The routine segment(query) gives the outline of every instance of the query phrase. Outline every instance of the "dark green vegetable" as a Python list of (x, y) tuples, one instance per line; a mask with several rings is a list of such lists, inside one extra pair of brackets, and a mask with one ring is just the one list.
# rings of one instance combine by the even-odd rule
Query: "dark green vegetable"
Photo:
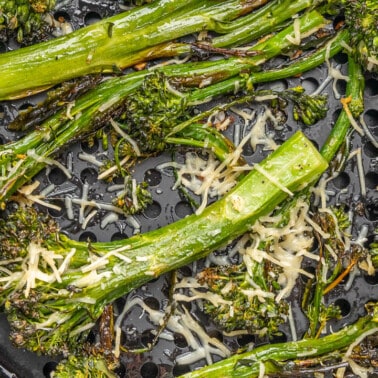
[(351, 36), (351, 43), (352, 53), (357, 62), (358, 62), (363, 66), (365, 70), (373, 72), (378, 72), (378, 2), (374, 0), (350, 0), (352, 1), (343, 0), (342, 2), (345, 8), (345, 21), (350, 32)]
[[(219, 2), (212, 0), (191, 0), (187, 1), (179, 0), (170, 1), (166, 0), (159, 0), (141, 7), (137, 7), (55, 39), (6, 53), (0, 55), (0, 65), (2, 73), (0, 84), (0, 100), (9, 99), (20, 97), (44, 90), (58, 83), (80, 76), (96, 73), (120, 73), (123, 68), (128, 67), (146, 59), (150, 53), (147, 49), (198, 31), (205, 30), (221, 31), (218, 26), (239, 17), (251, 11), (265, 1), (230, 0)], [(162, 55), (170, 56), (168, 51)], [(160, 53), (165, 50), (159, 47)], [(142, 51), (141, 56), (137, 54)], [(25, 65), (26, 60), (29, 64)]]
[[(98, 30), (105, 39), (90, 39), (83, 51), (75, 45), (74, 66), (78, 71), (66, 73), (72, 77), (99, 71), (121, 74), (121, 68), (149, 59), (192, 53), (201, 59), (212, 53), (226, 55), (230, 58), (160, 67), (156, 75), (148, 70), (111, 79), (84, 95), (69, 97), (72, 102), (67, 108), (53, 96), (50, 100), (50, 113), (42, 115), (44, 107), (35, 109), (14, 125), (23, 128), (35, 114), (43, 123), (26, 137), (0, 148), (2, 179), (0, 186), (0, 201), (2, 208), (13, 194), (47, 164), (55, 164), (50, 158), (69, 142), (116, 120), (127, 136), (115, 142), (116, 163), (123, 175), (128, 175), (120, 163), (121, 154), (133, 155), (136, 149), (130, 146), (128, 137), (135, 139), (144, 156), (166, 149), (167, 144), (182, 144), (204, 148), (211, 146), (219, 159), (223, 160), (233, 147), (220, 133), (199, 123), (206, 114), (194, 118), (189, 110), (193, 104), (204, 102), (223, 94), (245, 91), (248, 95), (238, 101), (251, 101), (256, 94), (253, 84), (290, 77), (316, 67), (343, 49), (349, 54), (349, 79), (346, 98), (342, 100), (343, 110), (321, 152), (333, 172), (341, 167), (332, 162), (350, 129), (350, 116), (357, 117), (363, 110), (364, 77), (357, 61), (373, 73), (377, 66), (377, 7), (373, 1), (334, 1), (326, 2), (318, 1), (229, 1), (217, 4), (212, 1), (165, 1), (161, 0), (123, 15), (136, 32), (126, 37), (130, 50), (121, 56), (111, 47), (119, 31), (117, 21), (105, 20), (89, 30)], [(58, 233), (56, 225), (33, 212), (21, 210), (0, 224), (1, 258), (6, 268), (0, 270), (0, 300), (5, 306), (12, 324), (12, 338), (16, 344), (45, 353), (70, 352), (77, 341), (81, 341), (101, 313), (105, 305), (155, 276), (199, 258), (245, 231), (255, 219), (256, 214), (248, 213), (244, 219), (239, 213), (239, 194), (251, 201), (244, 184), (251, 179), (249, 174), (235, 190), (203, 214), (148, 234), (113, 243), (78, 243)], [(377, 304), (370, 305), (370, 314), (349, 328), (349, 332), (317, 338), (328, 320), (341, 314), (337, 306), (324, 306), (322, 299), (343, 277), (341, 257), (327, 282), (323, 282), (322, 265), (316, 273), (313, 291), (304, 303), (304, 309), (310, 321), (309, 334), (313, 339), (258, 348), (250, 353), (232, 358), (200, 372), (198, 376), (256, 376), (263, 373), (282, 375), (303, 373), (301, 366), (311, 358), (314, 372), (322, 372), (321, 368), (332, 370), (335, 363), (329, 353), (336, 352), (338, 366), (346, 366), (347, 362), (340, 358), (349, 343), (368, 333), (377, 331)], [(251, 302), (241, 295), (240, 288), (249, 289), (250, 282), (244, 264), (210, 269), (201, 273), (199, 279), (217, 294), (225, 294), (237, 315), (231, 316), (230, 307), (205, 304), (205, 311), (228, 331), (244, 328), (253, 333), (266, 326), (269, 334), (275, 334), (287, 311), (287, 303), (272, 300)], [(303, 95), (301, 87), (275, 94), (281, 100), (294, 101), (294, 119), (311, 125), (326, 114), (325, 98)], [(58, 368), (64, 378), (84, 369), (89, 374), (111, 376), (101, 356), (76, 356)], [(263, 290), (273, 292), (279, 288), (267, 265), (254, 263), (253, 278)], [(29, 83), (13, 81), (8, 62), (5, 66), (3, 98), (24, 96)], [(170, 40), (203, 28), (219, 33), (210, 41), (188, 45)], [(335, 10), (344, 14), (346, 27), (336, 32), (322, 30), (328, 23), (322, 14)], [(270, 70), (259, 68), (272, 58), (286, 53), (293, 59), (289, 65)], [(283, 213), (282, 222), (289, 216), (288, 210), (300, 198), (310, 201), (308, 188), (288, 199), (278, 211)], [(174, 34), (166, 33), (162, 36), (153, 32), (167, 20), (172, 28), (178, 21), (186, 27)], [(47, 79), (31, 90), (38, 91), (51, 85), (51, 71), (47, 70)], [(23, 272), (34, 264), (39, 268), (36, 281)], [(116, 200), (118, 206), (129, 205), (129, 192)], [(245, 49), (237, 47), (262, 36), (263, 40)], [(151, 199), (141, 186), (140, 197), (142, 206)], [(377, 265), (375, 242), (370, 245), (373, 264)], [(231, 223), (223, 211), (232, 212), (237, 224)], [(187, 235), (198, 235), (196, 242), (190, 243)], [(16, 64), (22, 53), (15, 52), (12, 59)], [(273, 207), (272, 202), (262, 208), (264, 214)], [(172, 234), (177, 232), (177, 243), (172, 245)], [(54, 52), (59, 64), (67, 62)], [(314, 220), (332, 225), (328, 218)], [(97, 49), (105, 54), (97, 61)], [(97, 260), (98, 268), (87, 265)], [(330, 261), (325, 253), (324, 258), (327, 268)], [(324, 36), (312, 37), (317, 30)], [(284, 169), (275, 173), (279, 180)], [(219, 239), (208, 237), (219, 232)], [(57, 76), (56, 83), (67, 77)], [(59, 41), (47, 46), (59, 46)], [(226, 202), (231, 208), (221, 208)], [(144, 40), (146, 32), (152, 37)], [(130, 276), (120, 278), (126, 271)], [(265, 4), (255, 12), (250, 11)], [(184, 19), (193, 23), (183, 24)], [(269, 31), (274, 35), (264, 36)]]
[[(361, 343), (360, 339), (372, 334), (378, 332), (378, 305), (375, 301), (367, 305), (367, 315), (357, 320), (354, 324), (344, 327), (340, 330), (331, 334), (318, 339), (305, 339), (283, 343), (264, 345), (256, 348), (251, 351), (240, 354), (236, 354), (224, 360), (186, 374), (181, 377), (190, 378), (198, 378), (202, 377), (206, 378), (217, 377), (229, 378), (234, 377), (249, 377), (247, 378), (259, 377), (262, 372), (267, 375), (284, 374), (305, 374), (311, 372), (322, 371), (322, 367), (326, 367), (328, 362), (330, 366), (329, 370), (333, 370), (338, 367), (345, 367), (349, 362), (342, 364), (344, 355), (348, 348), (355, 343)], [(366, 364), (369, 368), (373, 367), (374, 361), (367, 356)], [(301, 369), (302, 364), (305, 364), (307, 368)], [(349, 356), (349, 360), (354, 358)], [(316, 359), (320, 357), (323, 359)]]
[(25, 37), (28, 37), (35, 33), (43, 29), (44, 22), (43, 17), (55, 7), (55, 0), (0, 0), (0, 36), (3, 35), (7, 39), (11, 36), (15, 36), (19, 43), (23, 43)]
[[(28, 182), (32, 177), (48, 164), (54, 164), (54, 162), (47, 160), (56, 154), (64, 146), (107, 124), (112, 119), (118, 119), (126, 111), (128, 102), (133, 106), (133, 100), (127, 100), (130, 94), (139, 89), (146, 76), (153, 73), (149, 71), (142, 71), (105, 81), (92, 90), (77, 99), (70, 105), (57, 112), (20, 140), (0, 146), (0, 165), (3, 173), (3, 177), (0, 183), (0, 205), (5, 207), (5, 202), (24, 184)], [(201, 85), (202, 81), (215, 82), (235, 76), (234, 86), (238, 82), (241, 72), (252, 69), (257, 65), (281, 53), (283, 49), (288, 49), (293, 46), (285, 37), (293, 33), (293, 26), (289, 26), (276, 35), (256, 45), (254, 49), (262, 52), (262, 56), (242, 59), (233, 58), (208, 62), (190, 63), (182, 65), (164, 67), (160, 70), (168, 77), (172, 85), (189, 86)], [(208, 101), (214, 97), (235, 90), (227, 86), (223, 87), (215, 85), (188, 94), (185, 100), (189, 104)], [(314, 32), (327, 22), (318, 12), (314, 11), (299, 18), (300, 28), (303, 32)], [(177, 99), (177, 110), (180, 111), (180, 99)], [(131, 114), (130, 117), (137, 117), (139, 114)], [(157, 143), (161, 143), (161, 139), (157, 139)]]
[(50, 375), (51, 378), (73, 378), (71, 377), (80, 378), (118, 378), (119, 376), (109, 369), (107, 362), (104, 357), (100, 354), (96, 356), (92, 355), (85, 355), (84, 354), (77, 356), (71, 355), (66, 359), (62, 361), (58, 364), (56, 368)]
[[(263, 260), (260, 264), (253, 261), (248, 267), (244, 264), (210, 268), (200, 273), (197, 277), (199, 283), (204, 284), (210, 292), (219, 295), (224, 302), (216, 306), (206, 300), (205, 305), (205, 311), (216, 323), (226, 330), (245, 329), (258, 334), (265, 326), (268, 333), (274, 334), (277, 330), (278, 325), (284, 321), (288, 304), (284, 299), (278, 302), (275, 299), (279, 285), (275, 280), (280, 268)], [(333, 217), (326, 213), (316, 214), (312, 216), (322, 230), (331, 235), (329, 239), (324, 240), (319, 236), (319, 245), (326, 243), (330, 245), (333, 252), (339, 256), (336, 267), (332, 266), (333, 259), (329, 255), (327, 248), (319, 247), (323, 254), (314, 278), (308, 281), (308, 288), (303, 299), (304, 310), (310, 321), (307, 337), (318, 337), (329, 319), (341, 317), (340, 309), (336, 306), (324, 306), (323, 301), (324, 295), (332, 288), (332, 284), (338, 282), (338, 274), (342, 265), (354, 264), (366, 258), (366, 250), (352, 249), (351, 256), (347, 255), (344, 246), (334, 233), (337, 226), (341, 233), (348, 224), (340, 211), (335, 210), (335, 214), (339, 214), (340, 222), (336, 225)], [(350, 121), (344, 110), (340, 115), (329, 136), (321, 150), (322, 155), (330, 164), (338, 152), (350, 127)], [(349, 62), (349, 78), (346, 96), (354, 103), (360, 104), (363, 100), (364, 77), (362, 75), (361, 67), (350, 57)], [(310, 197), (308, 188), (293, 198), (289, 198), (273, 215), (280, 215), (280, 219), (277, 223), (277, 229), (281, 228), (287, 224), (292, 218), (291, 210), (300, 199), (310, 203)], [(257, 295), (250, 298), (245, 294), (245, 290), (255, 290), (261, 290), (271, 295), (260, 301)], [(323, 280), (323, 268), (335, 273), (327, 281)], [(269, 241), (261, 240), (259, 249), (269, 251)], [(298, 93), (289, 91), (289, 96)], [(310, 294), (311, 285), (315, 286)], [(285, 97), (285, 90), (280, 94)], [(315, 107), (321, 111), (323, 107)]]
[[(224, 49), (254, 41), (268, 32), (280, 30), (286, 26), (285, 22), (298, 13), (313, 8), (322, 1), (303, 0), (294, 2), (273, 0), (274, 1), (259, 0), (244, 2), (230, 0), (221, 4), (211, 1), (201, 2), (193, 0), (189, 2), (159, 0), (131, 10), (48, 42), (0, 56), (0, 66), (5, 74), (0, 82), (0, 99), (22, 97), (75, 77), (92, 73), (120, 73), (123, 68), (161, 57), (187, 55), (198, 50), (204, 52), (208, 51), (222, 54), (244, 56), (253, 55), (253, 52), (235, 51)], [(191, 44), (174, 42), (176, 38), (203, 29), (216, 31), (219, 35), (213, 38), (210, 43), (206, 42)], [(22, 63), (26, 60), (33, 63), (26, 67)], [(284, 37), (282, 43), (288, 43)], [(59, 69), (64, 66), (64, 70)]]
[[(280, 334), (279, 326), (284, 323), (288, 314), (288, 303), (284, 301), (277, 302), (273, 294), (280, 286), (273, 276), (275, 268), (271, 263), (253, 261), (249, 267), (252, 274), (247, 273), (246, 264), (211, 267), (200, 272), (197, 276), (197, 281), (212, 293), (218, 295), (222, 298), (223, 302), (216, 305), (208, 301), (204, 301), (204, 311), (219, 327), (227, 332), (231, 332), (237, 330), (244, 330), (251, 334), (271, 337)], [(272, 294), (266, 297), (262, 300), (258, 293), (250, 298), (247, 291), (256, 291), (257, 288), (263, 292)], [(251, 277), (254, 281), (251, 285)]]
[(344, 103), (343, 110), (337, 120), (329, 136), (321, 149), (321, 153), (328, 162), (332, 160), (338, 150), (344, 141), (350, 127), (350, 120), (347, 113), (349, 109), (359, 109), (355, 112), (354, 117), (358, 117), (363, 108), (363, 103), (365, 83), (362, 67), (349, 55), (348, 62), (349, 80), (347, 84), (346, 96), (342, 103)]
[(326, 169), (327, 164), (311, 143), (301, 132), (297, 132), (259, 165), (263, 172), (279, 180), (275, 184), (257, 170), (253, 170), (231, 191), (224, 197), (208, 207), (199, 215), (194, 214), (157, 230), (123, 240), (106, 243), (77, 242), (57, 232), (54, 223), (43, 221), (29, 209), (14, 213), (6, 220), (1, 220), (0, 226), (2, 243), (0, 249), (1, 261), (7, 260), (7, 270), (0, 270), (1, 289), (0, 294), (0, 304), (4, 304), (12, 328), (11, 337), (16, 344), (37, 351), (53, 354), (74, 350), (102, 312), (106, 305), (153, 278), (203, 257), (213, 250), (227, 243), (248, 230), (253, 222), (261, 216), (270, 212), (288, 196), (287, 191), (282, 190), (282, 186), (293, 192), (316, 179)]

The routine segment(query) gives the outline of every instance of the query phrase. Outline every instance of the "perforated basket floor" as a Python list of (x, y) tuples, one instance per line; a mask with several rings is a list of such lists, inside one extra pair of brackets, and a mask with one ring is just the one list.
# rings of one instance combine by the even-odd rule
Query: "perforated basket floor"
[[(62, 163), (71, 165), (74, 173), (69, 181), (60, 170), (54, 168), (43, 171), (37, 178), (41, 183), (41, 189), (53, 184), (53, 190), (48, 195), (51, 201), (62, 205), (62, 212), (50, 211), (65, 231), (73, 238), (79, 240), (108, 241), (131, 236), (139, 226), (141, 232), (152, 230), (184, 217), (192, 212), (191, 205), (179, 191), (173, 188), (175, 181), (174, 176), (157, 168), (161, 163), (172, 161), (172, 154), (168, 152), (143, 162), (136, 167), (134, 175), (137, 181), (147, 181), (154, 200), (144, 213), (135, 217), (137, 224), (122, 218), (103, 227), (101, 225), (104, 214), (99, 213), (83, 231), (77, 220), (78, 212), (76, 208), (74, 219), (68, 219), (64, 204), (64, 195), (80, 196), (84, 181), (90, 184), (89, 198), (108, 202), (112, 195), (105, 184), (97, 183), (97, 167), (80, 159), (79, 152), (87, 152), (99, 157), (103, 151), (99, 143), (90, 147), (84, 142), (72, 146), (58, 158)], [(351, 208), (361, 207), (361, 211), (355, 215), (352, 233), (357, 236), (363, 226), (368, 228), (368, 241), (372, 242), (373, 230), (377, 226), (378, 198), (376, 189), (378, 181), (378, 150), (366, 136), (361, 137), (355, 132), (351, 142), (351, 149), (361, 148), (364, 178), (367, 190), (366, 196), (362, 196), (357, 163), (352, 159), (347, 163), (345, 171), (328, 184), (330, 203), (342, 203)], [(128, 353), (122, 355), (120, 377), (136, 377), (149, 378), (177, 376), (205, 364), (205, 359), (186, 365), (176, 365), (176, 357), (191, 351), (182, 335), (173, 332), (159, 338), (152, 350), (140, 354)], [(14, 348), (9, 341), (9, 327), (4, 314), (0, 314), (0, 377), (39, 378), (48, 377), (59, 359), (36, 355), (27, 351)], [(327, 302), (339, 304), (342, 312), (342, 319), (332, 323), (332, 329), (336, 330), (353, 322), (364, 313), (364, 304), (370, 300), (378, 300), (378, 274), (371, 276), (359, 274), (351, 284), (347, 279), (335, 290), (327, 296)], [(62, 16), (76, 28), (118, 12), (120, 8), (116, 1), (104, 0), (98, 4), (94, 1), (59, 1), (56, 17)], [(157, 326), (151, 322), (148, 313), (137, 305), (132, 307), (122, 322), (122, 343), (129, 349), (145, 348), (152, 342)], [(128, 298), (139, 297), (150, 308), (164, 312), (169, 302), (170, 275), (166, 275), (131, 293)], [(225, 337), (194, 303), (185, 303), (186, 307), (207, 333), (221, 340), (233, 351), (251, 342), (264, 343), (270, 340), (257, 340), (253, 336)], [(341, 108), (339, 100), (335, 98), (331, 81), (322, 92), (329, 94), (330, 107), (326, 118), (314, 125), (303, 130), (318, 147), (322, 145)], [(378, 138), (378, 79), (370, 75), (366, 81), (365, 111), (363, 117), (373, 137)], [(310, 94), (327, 78), (327, 67), (322, 66), (299, 77), (259, 87), (282, 89), (301, 84)], [(0, 103), (0, 140), (4, 143), (15, 136), (6, 127), (19, 110), (38, 102), (39, 96), (18, 101)], [(300, 298), (305, 282), (299, 280), (292, 296), (292, 308), (298, 336), (303, 335), (307, 328), (307, 321), (300, 309)], [(276, 133), (275, 139), (280, 142), (291, 135), (299, 128), (289, 113), (285, 127)], [(255, 152), (246, 147), (243, 154), (249, 163), (260, 161), (268, 152), (259, 149)], [(190, 275), (201, 266), (201, 262), (178, 270), (178, 275)], [(345, 73), (347, 68), (345, 56), (341, 54), (332, 61)], [(283, 326), (280, 341), (291, 340), (292, 336), (288, 326)], [(115, 302), (115, 313), (120, 313), (125, 305), (126, 297)], [(235, 122), (228, 132), (234, 138), (234, 128), (243, 122), (234, 113)], [(339, 80), (335, 86), (342, 96), (345, 90), (345, 82)], [(1, 52), (14, 47), (13, 42), (0, 45)], [(173, 158), (182, 160), (186, 150), (178, 150)], [(213, 355), (213, 361), (221, 359)], [(96, 338), (95, 329), (91, 337)]]

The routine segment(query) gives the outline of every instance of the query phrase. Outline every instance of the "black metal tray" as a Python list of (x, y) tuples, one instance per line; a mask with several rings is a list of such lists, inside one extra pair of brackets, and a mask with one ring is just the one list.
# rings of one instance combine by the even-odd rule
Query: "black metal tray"
[[(378, 199), (376, 187), (378, 180), (378, 149), (365, 137), (360, 137), (355, 133), (352, 140), (352, 148), (362, 148), (363, 167), (367, 190), (366, 197), (361, 197), (357, 167), (353, 159), (347, 163), (346, 170), (328, 185), (331, 195), (329, 201), (343, 203), (351, 207), (363, 204), (364, 210), (354, 222), (353, 234), (357, 235), (364, 224), (371, 232), (378, 224)], [(135, 170), (136, 181), (147, 180), (154, 202), (143, 214), (136, 216), (141, 232), (150, 231), (192, 213), (191, 206), (178, 190), (173, 190), (174, 177), (156, 169), (160, 164), (172, 160), (171, 153), (164, 153), (138, 165)], [(123, 372), (119, 376), (148, 378), (176, 376), (205, 364), (204, 360), (188, 365), (175, 365), (175, 357), (188, 352), (190, 348), (179, 334), (173, 334), (172, 340), (161, 338), (149, 353), (122, 355)], [(94, 198), (106, 199), (107, 194), (105, 184), (95, 183), (96, 167), (79, 159), (78, 154), (83, 151), (101, 155), (101, 146), (97, 145), (89, 148), (86, 143), (77, 143), (59, 157), (62, 162), (72, 161), (74, 176), (70, 181), (58, 170), (52, 169), (43, 171), (38, 177), (42, 188), (54, 183), (55, 187), (50, 196), (60, 198), (66, 193), (80, 193), (85, 180), (92, 184), (90, 195)], [(0, 314), (0, 377), (35, 378), (49, 377), (59, 358), (39, 356), (25, 350), (14, 348), (9, 341), (9, 327), (4, 314)], [(355, 321), (364, 311), (363, 305), (370, 300), (378, 300), (378, 273), (374, 276), (357, 275), (351, 289), (346, 289), (346, 281), (327, 297), (329, 302), (338, 304), (342, 310), (343, 318), (332, 323), (333, 331)], [(59, 1), (56, 16), (62, 16), (76, 28), (118, 12), (120, 8), (117, 1), (104, 0), (100, 3), (93, 1)], [(83, 231), (63, 212), (50, 212), (72, 238), (80, 240), (87, 239), (105, 241), (132, 235), (135, 230), (124, 218), (103, 228), (98, 220), (93, 222)], [(121, 324), (131, 346), (142, 347), (153, 339), (153, 331), (156, 327), (139, 306), (134, 306)], [(147, 305), (163, 312), (168, 300), (169, 275), (160, 278), (131, 293), (129, 297), (139, 296)], [(323, 91), (329, 95), (330, 108), (325, 119), (303, 131), (318, 146), (322, 145), (341, 108), (339, 100), (335, 98), (330, 82)], [(364, 119), (372, 134), (378, 138), (378, 81), (376, 77), (367, 77)], [(327, 78), (327, 69), (325, 65), (298, 77), (259, 87), (287, 88), (301, 84), (310, 94)], [(195, 305), (190, 305), (190, 311), (207, 333), (216, 336), (233, 350), (251, 341), (264, 342), (268, 340), (255, 340), (250, 337), (224, 337), (211, 320), (205, 317)], [(14, 136), (7, 129), (7, 123), (25, 106), (38, 102), (39, 95), (19, 101), (0, 103), (0, 140), (4, 142)], [(305, 333), (307, 322), (300, 309), (299, 296), (304, 283), (300, 280), (292, 298), (292, 307), (298, 335)], [(285, 128), (277, 133), (277, 140), (284, 140), (299, 127), (289, 113)], [(259, 148), (255, 153), (245, 148), (244, 155), (248, 162), (259, 162), (267, 153)], [(333, 61), (345, 74), (347, 66), (345, 56), (340, 53)], [(291, 335), (288, 327), (284, 326), (282, 340), (291, 340)], [(336, 86), (341, 95), (345, 90), (345, 82), (339, 80)], [(114, 304), (117, 311), (122, 311), (125, 299), (121, 299)], [(180, 270), (180, 274), (190, 274), (194, 268), (190, 266)], [(10, 44), (2, 46), (2, 50), (15, 47)], [(179, 150), (176, 159), (183, 158)], [(237, 123), (243, 122), (234, 114)], [(232, 128), (229, 132), (232, 138)]]

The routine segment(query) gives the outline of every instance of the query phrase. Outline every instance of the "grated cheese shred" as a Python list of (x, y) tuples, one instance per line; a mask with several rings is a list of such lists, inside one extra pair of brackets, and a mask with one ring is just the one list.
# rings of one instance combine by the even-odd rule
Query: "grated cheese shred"
[(283, 185), (274, 177), (267, 172), (261, 165), (257, 164), (255, 164), (254, 167), (257, 171), (267, 178), (267, 179), (281, 190), (286, 193), (290, 195), (288, 196), (293, 196), (294, 194), (287, 188)]
[(288, 41), (294, 45), (300, 45), (301, 41), (300, 21), (299, 19), (300, 18), (295, 18), (293, 22), (293, 32), (294, 36), (290, 35), (287, 35), (286, 38)]

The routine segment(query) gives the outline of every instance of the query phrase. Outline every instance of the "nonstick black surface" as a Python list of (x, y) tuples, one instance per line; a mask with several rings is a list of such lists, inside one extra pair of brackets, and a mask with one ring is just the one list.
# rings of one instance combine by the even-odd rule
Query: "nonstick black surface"
[[(361, 198), (357, 167), (353, 159), (347, 163), (346, 170), (327, 186), (335, 194), (330, 196), (331, 203), (343, 203), (350, 207), (363, 205), (365, 211), (354, 220), (353, 234), (357, 235), (363, 225), (367, 225), (370, 231), (377, 226), (378, 200), (376, 187), (378, 180), (378, 165), (377, 148), (365, 137), (361, 138), (355, 133), (352, 139), (352, 149), (361, 147), (367, 191), (366, 198)], [(137, 165), (134, 177), (139, 181), (146, 180), (155, 202), (142, 214), (137, 217), (142, 232), (157, 228), (190, 214), (191, 206), (177, 190), (173, 190), (174, 177), (160, 172), (156, 167), (162, 162), (171, 161), (173, 155), (166, 153)], [(202, 361), (190, 366), (177, 366), (174, 357), (190, 350), (181, 336), (175, 334), (173, 340), (159, 339), (152, 351), (138, 355), (129, 354), (122, 357), (123, 368), (120, 376), (150, 378), (179, 375), (206, 363)], [(77, 158), (78, 152), (102, 153), (99, 144), (89, 148), (86, 143), (77, 143), (59, 157), (62, 162), (72, 159), (74, 175), (69, 182), (62, 172), (54, 169), (44, 171), (37, 177), (44, 187), (54, 182), (55, 188), (52, 197), (69, 192), (80, 193), (82, 184), (85, 180), (91, 183), (91, 196), (102, 199), (106, 189), (103, 184), (96, 182), (96, 167)], [(9, 341), (9, 328), (5, 315), (0, 313), (0, 377), (39, 378), (48, 377), (59, 358), (39, 356), (27, 351), (14, 348)], [(327, 300), (340, 306), (343, 316), (341, 320), (333, 322), (333, 331), (353, 322), (364, 313), (364, 304), (370, 300), (378, 300), (378, 274), (371, 276), (357, 275), (350, 289), (346, 291), (344, 283), (327, 296)], [(63, 16), (77, 28), (115, 13), (120, 9), (117, 1), (59, 1), (56, 16)], [(67, 218), (63, 210), (61, 213), (51, 213), (71, 237), (81, 240), (109, 241), (115, 238), (131, 236), (135, 229), (122, 219), (102, 229), (98, 220), (83, 230)], [(122, 328), (128, 340), (133, 340), (133, 346), (144, 347), (153, 337), (151, 331), (156, 328), (139, 307), (134, 307), (123, 321)], [(323, 91), (329, 94), (329, 109), (327, 117), (304, 131), (317, 146), (322, 145), (341, 108), (340, 101), (334, 97), (331, 82)], [(168, 300), (169, 276), (163, 276), (131, 294), (140, 296), (151, 308), (164, 310)], [(364, 119), (372, 134), (378, 138), (378, 79), (372, 76), (367, 78)], [(327, 78), (327, 67), (323, 66), (294, 79), (281, 81), (264, 87), (274, 87), (278, 89), (301, 85), (310, 93)], [(37, 96), (20, 101), (0, 103), (0, 140), (4, 142), (13, 137), (5, 125), (26, 105), (32, 105), (39, 101)], [(208, 332), (220, 338), (234, 350), (255, 339), (246, 337), (224, 338), (212, 323), (192, 304), (191, 312)], [(301, 281), (293, 294), (292, 306), (299, 336), (305, 332), (307, 323), (298, 303), (303, 285)], [(277, 132), (277, 140), (283, 140), (295, 132), (298, 126), (288, 111), (288, 119), (283, 130)], [(248, 162), (259, 161), (268, 153), (258, 150), (254, 153), (246, 148), (245, 155)], [(347, 68), (345, 55), (340, 54), (332, 61), (345, 73)], [(280, 341), (292, 339), (288, 327), (282, 327), (283, 335)], [(336, 86), (341, 95), (345, 90), (345, 82), (339, 80)], [(121, 312), (125, 299), (121, 299), (115, 303), (115, 309)], [(192, 267), (181, 268), (181, 274), (190, 274)], [(2, 50), (14, 48), (14, 44), (0, 46)], [(175, 158), (179, 159), (183, 156), (179, 150)]]

